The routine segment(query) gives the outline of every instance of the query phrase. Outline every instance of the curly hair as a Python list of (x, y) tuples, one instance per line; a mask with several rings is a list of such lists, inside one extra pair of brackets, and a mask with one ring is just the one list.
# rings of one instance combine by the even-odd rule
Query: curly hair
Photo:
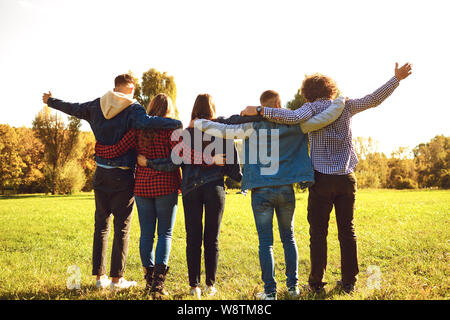
[(312, 75), (306, 76), (302, 84), (301, 93), (305, 98), (308, 102), (312, 102), (320, 98), (330, 99), (334, 99), (338, 93), (338, 89), (336, 84), (334, 80), (327, 76), (317, 73)]

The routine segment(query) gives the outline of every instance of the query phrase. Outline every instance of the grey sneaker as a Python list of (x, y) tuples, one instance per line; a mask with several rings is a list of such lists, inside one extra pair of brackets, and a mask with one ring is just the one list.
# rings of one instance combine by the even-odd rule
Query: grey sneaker
[(300, 291), (298, 287), (299, 286), (293, 286), (289, 288), (288, 289), (288, 293), (290, 297), (297, 298), (300, 296)]
[(196, 288), (192, 288), (191, 287), (189, 295), (190, 293), (190, 295), (195, 297), (195, 298), (200, 300), (201, 298), (201, 291), (200, 287), (194, 287)]
[(102, 275), (99, 280), (96, 281), (96, 288), (99, 289), (104, 289), (111, 285), (111, 280), (106, 275)]
[(211, 286), (207, 286), (205, 287), (205, 291), (206, 295), (211, 296), (215, 296), (217, 294), (217, 290), (215, 286), (213, 285)]
[(123, 278), (120, 278), (118, 282), (111, 282), (110, 286), (110, 290), (113, 291), (128, 289), (137, 285), (137, 282), (135, 281), (128, 281)]
[(277, 300), (276, 293), (276, 292), (269, 293), (261, 292), (256, 294), (256, 298), (259, 300)]

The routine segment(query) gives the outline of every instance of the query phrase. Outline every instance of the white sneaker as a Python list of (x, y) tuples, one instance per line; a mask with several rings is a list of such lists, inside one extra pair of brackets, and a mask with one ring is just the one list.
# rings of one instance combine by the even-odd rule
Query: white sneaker
[(205, 291), (208, 296), (212, 296), (216, 295), (217, 291), (216, 287), (213, 285), (211, 286), (206, 286)]
[(111, 281), (106, 275), (102, 275), (99, 280), (96, 281), (96, 288), (99, 289), (104, 289), (111, 285)]
[(294, 298), (298, 298), (300, 295), (300, 291), (298, 287), (299, 286), (293, 286), (288, 289), (288, 293), (290, 297)]
[(190, 295), (191, 295), (198, 299), (201, 299), (201, 289), (198, 287), (194, 288), (191, 288), (190, 291)]
[(270, 293), (268, 294), (264, 292), (261, 292), (256, 294), (256, 298), (259, 300), (277, 300), (275, 291), (274, 293)]
[(110, 286), (110, 290), (113, 291), (117, 290), (128, 289), (131, 287), (135, 287), (137, 284), (137, 282), (135, 281), (128, 281), (121, 277), (117, 283), (113, 282), (111, 282)]

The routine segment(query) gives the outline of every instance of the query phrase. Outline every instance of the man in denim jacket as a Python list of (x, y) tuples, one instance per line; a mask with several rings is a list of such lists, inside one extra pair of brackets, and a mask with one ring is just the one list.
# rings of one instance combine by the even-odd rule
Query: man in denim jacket
[[(274, 272), (273, 241), (273, 213), (275, 209), (285, 256), (287, 283), (289, 294), (294, 297), (299, 295), (298, 284), (298, 253), (293, 228), (293, 221), (295, 206), (295, 195), (293, 187), (293, 183), (300, 183), (304, 186), (310, 185), (314, 180), (312, 165), (308, 154), (307, 137), (305, 133), (316, 130), (326, 126), (336, 120), (340, 115), (344, 107), (343, 99), (339, 98), (326, 110), (300, 125), (290, 126), (264, 121), (230, 125), (204, 120), (195, 120), (194, 127), (211, 135), (233, 139), (244, 139), (244, 158), (242, 184), (241, 190), (252, 189), (252, 206), (259, 239), (259, 255), (264, 291), (256, 296), (261, 300), (276, 300), (276, 284)], [(281, 107), (281, 102), (279, 96), (275, 91), (270, 90), (263, 93), (260, 99), (263, 106)]]
[[(123, 277), (128, 249), (129, 232), (134, 202), (133, 190), (134, 182), (134, 170), (136, 163), (136, 154), (134, 149), (124, 155), (115, 159), (106, 159), (96, 156), (97, 167), (93, 183), (96, 207), (95, 216), (95, 228), (93, 246), (93, 267), (92, 274), (97, 277), (96, 288), (106, 288), (109, 284), (111, 289), (121, 289), (136, 285), (135, 281), (126, 281)], [(114, 91), (110, 91), (100, 98), (84, 103), (69, 103), (52, 97), (51, 92), (43, 94), (43, 102), (50, 107), (84, 120), (88, 121), (97, 141), (103, 144), (109, 145), (117, 143), (132, 128), (140, 129), (153, 128), (178, 128), (182, 126), (181, 121), (165, 118), (148, 116), (143, 107), (133, 99), (135, 86), (133, 78), (127, 74), (116, 76)], [(106, 254), (111, 212), (114, 217), (114, 240), (111, 257), (111, 266), (110, 275), (112, 282), (106, 275)]]

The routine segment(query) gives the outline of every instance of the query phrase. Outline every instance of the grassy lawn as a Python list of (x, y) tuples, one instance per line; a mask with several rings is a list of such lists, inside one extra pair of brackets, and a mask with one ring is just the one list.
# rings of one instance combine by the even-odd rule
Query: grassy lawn
[[(303, 289), (299, 299), (450, 299), (450, 266), (449, 262), (450, 232), (450, 191), (422, 191), (358, 190), (355, 215), (360, 269), (359, 280), (354, 294), (348, 295), (337, 290), (334, 285), (340, 278), (340, 255), (334, 213), (330, 220), (326, 295), (321, 297), (313, 296)], [(94, 212), (93, 194), (88, 193), (69, 196), (47, 196), (39, 195), (0, 197), (0, 299), (149, 299), (144, 293), (144, 283), (139, 254), (139, 227), (137, 213), (134, 213), (126, 273), (126, 278), (138, 281), (138, 287), (128, 292), (116, 293), (95, 290), (95, 282), (91, 274), (91, 258)], [(211, 299), (254, 299), (254, 294), (263, 290), (258, 257), (258, 241), (250, 203), (250, 195), (244, 196), (231, 191), (227, 198), (220, 239), (220, 257), (217, 278), (218, 295)], [(184, 213), (180, 197), (166, 287), (170, 293), (170, 299), (190, 299), (185, 254)], [(308, 224), (306, 218), (306, 208), (307, 192), (297, 194), (297, 205), (295, 219), (295, 229), (299, 255), (299, 284), (306, 284), (310, 266)], [(279, 299), (288, 299), (285, 283), (283, 251), (275, 222), (275, 243), (276, 275)], [(81, 290), (68, 290), (65, 284), (69, 275), (66, 268), (76, 264), (81, 270)], [(381, 272), (379, 289), (368, 286), (369, 268), (378, 267)], [(113, 243), (111, 231), (110, 248)]]

